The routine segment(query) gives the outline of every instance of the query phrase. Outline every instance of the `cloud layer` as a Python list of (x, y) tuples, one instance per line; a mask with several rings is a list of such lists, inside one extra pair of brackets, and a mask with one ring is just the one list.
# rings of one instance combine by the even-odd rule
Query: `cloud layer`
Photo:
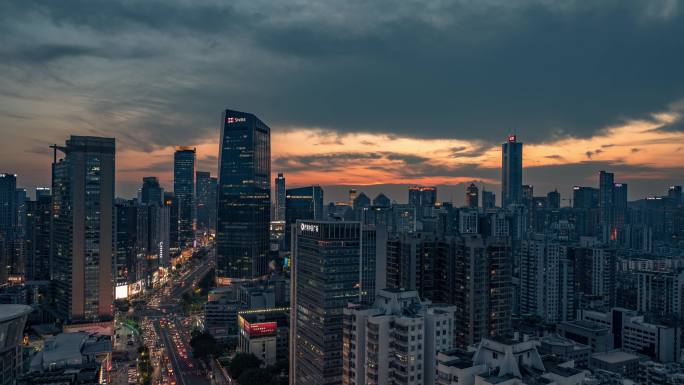
[[(123, 159), (120, 180), (131, 185), (141, 172), (164, 173), (170, 145), (193, 144), (215, 149), (221, 110), (227, 107), (255, 112), (274, 128), (274, 139), (315, 135), (315, 149), (299, 144), (285, 148), (274, 141), (274, 168), (282, 168), (301, 183), (329, 183), (312, 168), (338, 174), (344, 183), (396, 183), (398, 178), (415, 181), (457, 183), (474, 178), (495, 183), (498, 179), (496, 148), (501, 139), (511, 131), (542, 151), (529, 153), (530, 177), (545, 178), (530, 182), (550, 184), (557, 174), (540, 172), (545, 167), (622, 167), (630, 177), (644, 175), (628, 157), (643, 160), (665, 183), (680, 177), (668, 160), (647, 158), (651, 144), (641, 130), (632, 143), (614, 147), (594, 139), (613, 140), (611, 129), (645, 121), (667, 141), (683, 132), (684, 92), (684, 13), (677, 0), (606, 0), (601, 2), (538, 0), (480, 0), (270, 1), (262, 0), (70, 1), (50, 2), (28, 0), (0, 3), (0, 133), (4, 138), (0, 162), (29, 176), (44, 168), (18, 160), (74, 133), (116, 136), (121, 153), (138, 160)], [(396, 147), (397, 141), (408, 141), (425, 152)], [(211, 167), (215, 153), (202, 154), (203, 167)], [(684, 154), (672, 151), (669, 155), (681, 164)], [(573, 148), (570, 154), (549, 144)]]

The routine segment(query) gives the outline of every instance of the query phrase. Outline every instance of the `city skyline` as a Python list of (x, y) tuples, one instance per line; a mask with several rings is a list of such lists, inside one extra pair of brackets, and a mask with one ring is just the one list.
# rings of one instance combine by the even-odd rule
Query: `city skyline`
[(415, 1), (255, 0), (39, 1), (0, 2), (0, 374), (0, 385), (668, 385), (684, 384), (684, 12), (684, 0), (423, 0)]
[[(525, 183), (568, 194), (567, 178), (586, 185), (600, 169), (613, 170), (630, 186), (630, 199), (655, 193), (683, 179), (682, 76), (679, 70), (684, 62), (677, 38), (684, 28), (682, 10), (673, 1), (574, 3), (523, 1), (512, 4), (495, 0), (484, 2), (435, 3), (421, 8), (417, 3), (388, 8), (379, 3), (364, 5), (361, 10), (339, 4), (314, 5), (302, 2), (290, 7), (238, 1), (229, 6), (211, 2), (195, 8), (178, 1), (131, 11), (126, 4), (81, 5), (82, 19), (61, 4), (38, 5), (28, 2), (3, 5), (2, 91), (0, 98), (1, 163), (29, 188), (49, 184), (50, 153), (44, 149), (72, 134), (118, 138), (117, 196), (133, 197), (142, 176), (156, 175), (167, 189), (173, 180), (168, 160), (177, 144), (198, 147), (197, 169), (216, 173), (221, 108), (228, 107), (257, 112), (273, 127), (273, 173), (285, 172), (292, 186), (398, 184), (445, 185), (481, 181), (497, 192), (501, 139), (515, 132), (525, 144)], [(221, 22), (222, 16), (247, 26), (236, 39), (224, 39), (237, 28)], [(406, 39), (406, 34), (425, 37), (429, 41)], [(583, 25), (577, 29), (565, 29), (561, 25)]]

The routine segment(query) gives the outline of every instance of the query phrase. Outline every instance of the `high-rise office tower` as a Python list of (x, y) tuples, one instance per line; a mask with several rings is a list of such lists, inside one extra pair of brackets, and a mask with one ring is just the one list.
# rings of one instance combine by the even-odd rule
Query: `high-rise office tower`
[(293, 255), (291, 282), (291, 323), (290, 384), (342, 384), (342, 347), (343, 309), (351, 302), (361, 301), (361, 271), (362, 225), (357, 222), (298, 221), (292, 247)]
[(355, 189), (350, 189), (349, 192), (349, 203), (348, 201), (349, 207), (353, 208), (354, 202), (356, 200), (357, 194), (357, 190)]
[(502, 208), (512, 204), (518, 204), (522, 203), (522, 170), (523, 148), (523, 144), (517, 141), (516, 135), (509, 135), (507, 142), (502, 145)]
[(417, 207), (433, 207), (436, 202), (436, 197), (437, 191), (436, 187), (422, 186), (410, 186), (409, 189), (408, 204), (413, 205)]
[(51, 197), (51, 189), (48, 187), (37, 187), (35, 190), (35, 200), (37, 201), (42, 197)]
[(25, 241), (25, 272), (27, 281), (38, 281), (42, 280), (46, 281), (51, 279), (50, 246), (51, 197), (50, 195), (37, 195), (36, 201), (27, 201), (27, 220)]
[(174, 194), (177, 200), (178, 206), (178, 229), (179, 243), (180, 247), (185, 247), (193, 244), (194, 238), (194, 220), (195, 208), (194, 204), (195, 194), (195, 167), (196, 151), (195, 147), (178, 146), (174, 154)]
[(599, 217), (601, 228), (601, 239), (604, 241), (608, 241), (612, 232), (615, 216), (614, 193), (614, 174), (603, 171), (600, 171), (599, 178)]
[(286, 204), (286, 180), (283, 173), (279, 173), (275, 181), (275, 199), (274, 221), (281, 221), (285, 220)]
[(211, 220), (210, 219), (211, 215), (215, 215), (211, 202), (212, 195), (211, 193), (212, 187), (210, 172), (196, 171), (196, 201), (197, 223), (198, 229), (205, 230), (210, 229)]
[(682, 188), (681, 184), (676, 186), (670, 186), (668, 190), (668, 198), (676, 205), (680, 205), (684, 204), (682, 200)]
[(141, 188), (141, 204), (147, 204), (162, 205), (163, 199), (163, 188), (161, 187), (157, 177), (152, 176), (148, 176), (143, 178), (143, 184)]
[(26, 265), (25, 252), (25, 239), (27, 223), (27, 205), (28, 197), (26, 189), (22, 188), (17, 188), (15, 192), (16, 196), (17, 222), (15, 240), (15, 261), (10, 265), (9, 270), (10, 280), (18, 281), (25, 279), (25, 271)]
[(309, 186), (296, 188), (286, 190), (285, 209), (285, 219), (286, 223), (284, 243), (285, 250), (290, 250), (292, 227), (298, 220), (323, 220), (323, 189), (319, 186)]
[(116, 242), (115, 244), (116, 272), (115, 276), (116, 286), (125, 286), (133, 283), (137, 280), (142, 278), (142, 258), (137, 258), (137, 228), (138, 222), (137, 217), (138, 206), (134, 200), (117, 200), (115, 205), (116, 225)]
[[(63, 147), (54, 145), (54, 162), (52, 166), (53, 216), (52, 231), (52, 254), (56, 305), (58, 313), (64, 321), (109, 319), (112, 315), (113, 289), (112, 273), (114, 244), (113, 239), (115, 168), (115, 140), (111, 138), (72, 136)], [(57, 161), (57, 150), (61, 151), (66, 155)]]
[(524, 204), (528, 209), (530, 209), (534, 208), (533, 202), (535, 197), (534, 196), (534, 186), (532, 185), (526, 184), (528, 185), (522, 185), (521, 192), (522, 196), (522, 200), (520, 203)]
[(217, 206), (218, 182), (217, 177), (211, 177), (209, 181), (209, 192), (208, 209), (209, 213), (208, 222), (209, 229), (216, 230)]
[(467, 187), (466, 192), (466, 207), (471, 208), (476, 208), (478, 207), (479, 195), (479, 191), (477, 187), (474, 183), (472, 183)]
[(415, 207), (417, 218), (420, 219), (433, 216), (433, 212), (436, 202), (437, 191), (436, 187), (422, 186), (410, 186), (408, 190), (408, 204)]
[(170, 248), (175, 249), (180, 248), (179, 241), (178, 225), (179, 217), (178, 200), (174, 193), (164, 192), (163, 197), (164, 206), (169, 208), (169, 220), (170, 224), (169, 237), (169, 244)]
[(0, 173), (0, 284), (5, 284), (11, 272), (12, 268), (18, 261), (18, 256), (16, 244), (18, 237), (18, 220), (17, 216), (18, 212), (17, 205), (16, 182), (16, 174)]
[(267, 258), (269, 250), (270, 200), (270, 128), (253, 114), (230, 110), (224, 110), (220, 146), (218, 186), (218, 209), (216, 240), (216, 265), (217, 283), (227, 285), (231, 280), (249, 279), (263, 275), (267, 272)]
[(595, 188), (591, 187), (579, 186), (573, 186), (573, 199), (572, 204), (573, 208), (590, 209), (599, 207), (599, 190)]
[(482, 207), (485, 209), (492, 209), (496, 207), (496, 198), (495, 193), (494, 193), (490, 191), (485, 191), (483, 188), (482, 195)]
[(609, 238), (613, 241), (624, 241), (624, 233), (628, 218), (627, 219), (628, 185), (625, 183), (614, 183), (613, 190), (614, 216), (613, 229)]
[(560, 193), (556, 190), (552, 191), (547, 194), (546, 204), (547, 202), (547, 208), (552, 209), (559, 209), (561, 204), (561, 198)]

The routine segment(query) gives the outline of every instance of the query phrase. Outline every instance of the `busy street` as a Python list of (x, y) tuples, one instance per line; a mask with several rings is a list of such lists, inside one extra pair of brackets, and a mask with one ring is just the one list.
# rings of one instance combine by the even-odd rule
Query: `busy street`
[(151, 364), (149, 376), (152, 384), (208, 385), (210, 382), (205, 375), (203, 367), (193, 359), (190, 344), (191, 332), (199, 321), (197, 315), (185, 315), (181, 305), (181, 297), (195, 287), (198, 283), (213, 267), (213, 261), (200, 261), (196, 259), (190, 259), (174, 279), (169, 280), (166, 284), (147, 293), (143, 296), (144, 306), (132, 307), (117, 323), (114, 348), (117, 353), (112, 375), (114, 385), (138, 384), (140, 378), (147, 374), (141, 372), (141, 361), (148, 358)]

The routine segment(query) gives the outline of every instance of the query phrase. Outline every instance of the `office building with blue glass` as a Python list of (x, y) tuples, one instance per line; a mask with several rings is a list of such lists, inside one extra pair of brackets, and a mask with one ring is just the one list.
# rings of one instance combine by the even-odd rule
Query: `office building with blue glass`
[(216, 271), (218, 284), (228, 284), (233, 281), (255, 278), (264, 275), (267, 271), (269, 247), (270, 203), (270, 128), (253, 114), (231, 110), (225, 110), (223, 116), (220, 142), (216, 244)]

